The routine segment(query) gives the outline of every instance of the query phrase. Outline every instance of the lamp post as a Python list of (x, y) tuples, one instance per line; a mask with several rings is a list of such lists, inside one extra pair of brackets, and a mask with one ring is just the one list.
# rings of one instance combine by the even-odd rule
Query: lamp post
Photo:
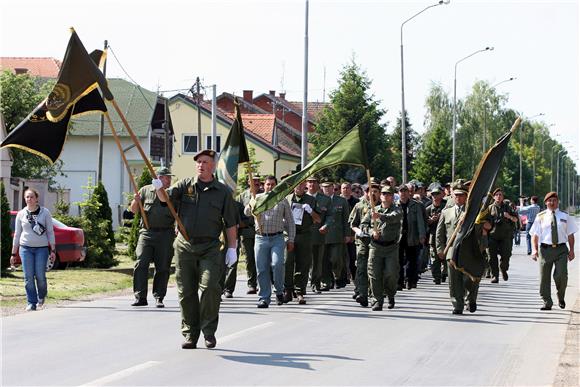
[[(552, 123), (547, 126), (548, 132), (548, 138), (542, 142), (541, 151), (542, 158), (546, 159), (545, 158), (544, 149), (544, 144), (548, 141), (552, 139), (549, 137), (550, 133), (549, 132), (549, 128), (555, 126), (555, 125), (556, 124)], [(557, 137), (560, 135), (556, 134)]]
[(562, 152), (566, 152), (566, 151), (563, 147), (557, 154), (557, 159), (556, 157), (557, 165), (556, 184), (556, 191), (559, 195), (560, 191), (560, 155)]
[(457, 68), (458, 64), (467, 59), (481, 52), (492, 51), (495, 47), (486, 47), (476, 51), (462, 58), (455, 63), (454, 70), (454, 86), (453, 109), (453, 116), (452, 139), (452, 181), (456, 180), (455, 179), (455, 170), (456, 148), (456, 135), (457, 113), (456, 98), (457, 72)]
[(441, 0), (436, 3), (426, 7), (403, 22), (400, 27), (400, 47), (401, 69), (401, 90), (402, 106), (401, 129), (402, 175), (401, 174), (402, 183), (406, 183), (408, 178), (407, 169), (407, 161), (406, 157), (407, 153), (406, 140), (406, 115), (405, 106), (404, 83), (404, 60), (403, 37), (403, 28), (406, 23), (431, 8), (441, 5), (450, 3), (450, 0)]
[(558, 143), (557, 143), (552, 146), (551, 155), (551, 166), (550, 170), (552, 174), (551, 175), (550, 187), (550, 191), (554, 191), (553, 186), (553, 180), (552, 175), (553, 177), (553, 173), (554, 167), (553, 169), (554, 153), (554, 148), (557, 147), (562, 147), (562, 145)]
[[(482, 150), (482, 154), (485, 154), (486, 146), (486, 141), (487, 133), (486, 135), (487, 109), (487, 97), (485, 101), (484, 112), (484, 120), (483, 131)], [(512, 81), (518, 79), (515, 77), (511, 77), (509, 78), (504, 80), (497, 83), (490, 87), (494, 89), (498, 86), (504, 83)]]

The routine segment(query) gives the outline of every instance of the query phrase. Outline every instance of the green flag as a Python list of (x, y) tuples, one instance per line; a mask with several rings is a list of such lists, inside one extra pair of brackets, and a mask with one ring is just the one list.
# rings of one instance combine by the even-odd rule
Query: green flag
[(298, 184), (321, 170), (331, 167), (344, 164), (359, 166), (368, 169), (368, 164), (365, 144), (363, 135), (357, 124), (356, 126), (324, 150), (320, 154), (301, 170), (291, 175), (282, 181), (270, 192), (256, 198), (256, 205), (254, 208), (254, 214), (259, 214), (272, 208), (289, 194)]
[(474, 231), (474, 227), (478, 219), (485, 215), (489, 203), (487, 199), (490, 192), (494, 184), (504, 156), (506, 152), (510, 138), (519, 125), (520, 117), (515, 122), (510, 130), (497, 140), (496, 144), (486, 152), (479, 164), (471, 184), (466, 203), (465, 212), (463, 219), (458, 226), (458, 230), (455, 238), (453, 241), (453, 260), (456, 267), (467, 274), (476, 278), (480, 278), (485, 267), (482, 253), (477, 246), (478, 242), (478, 238)]
[(219, 158), (216, 169), (216, 173), (218, 180), (227, 186), (232, 192), (236, 192), (237, 180), (238, 164), (244, 163), (250, 161), (247, 146), (245, 139), (244, 130), (238, 101), (236, 96), (234, 103), (235, 108), (234, 113), (235, 117), (226, 141)]
[(104, 98), (108, 100), (113, 100), (113, 96), (108, 88), (106, 80), (99, 68), (99, 63), (93, 62), (75, 31), (71, 29), (71, 35), (62, 63), (56, 84), (47, 98), (46, 103), (47, 112), (45, 117), (52, 122), (57, 122), (66, 117), (69, 110), (74, 104), (93, 90), (98, 87), (100, 88)]

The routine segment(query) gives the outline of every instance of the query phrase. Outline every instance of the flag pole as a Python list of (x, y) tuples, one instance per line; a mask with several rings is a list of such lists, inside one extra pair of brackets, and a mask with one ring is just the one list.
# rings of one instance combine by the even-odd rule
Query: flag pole
[[(371, 179), (370, 170), (366, 168), (366, 171), (368, 183), (369, 201), (371, 205), (371, 213), (374, 214), (375, 212), (375, 206), (374, 199), (372, 194)], [(377, 231), (377, 223), (373, 218), (372, 223), (373, 227), (373, 231)]]
[[(142, 157), (153, 178), (157, 179), (157, 176), (149, 160), (143, 150), (137, 138), (132, 130), (129, 125), (124, 115), (118, 105), (114, 99), (107, 101), (111, 102), (122, 121), (124, 125), (131, 137), (134, 143)], [(178, 225), (179, 230), (186, 240), (189, 240), (189, 237), (184, 226), (176, 212), (168, 196), (166, 191), (162, 188), (161, 190), (163, 198), (165, 199), (169, 209), (172, 215), (176, 221)]]
[[(252, 198), (256, 199), (256, 188), (253, 182), (253, 174), (252, 170), (251, 161), (246, 162), (246, 167), (250, 182), (250, 190)], [(258, 215), (253, 214), (257, 225), (260, 232), (262, 232), (262, 226)]]
[[(104, 111), (104, 115), (107, 119), (109, 125), (111, 129), (113, 136), (118, 148), (122, 159), (125, 165), (136, 195), (138, 194), (138, 188), (134, 179), (134, 177), (131, 171), (127, 160), (124, 153), (117, 134), (110, 117), (109, 113)], [(149, 225), (147, 217), (141, 200), (138, 200), (141, 215), (146, 229), (149, 229)]]

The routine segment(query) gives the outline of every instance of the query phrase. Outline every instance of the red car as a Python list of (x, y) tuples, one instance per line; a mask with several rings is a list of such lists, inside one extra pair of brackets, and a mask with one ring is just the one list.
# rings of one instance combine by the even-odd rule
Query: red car
[[(86, 255), (86, 248), (84, 245), (84, 233), (82, 229), (67, 226), (61, 222), (53, 218), (53, 226), (55, 235), (56, 249), (56, 260), (51, 264), (50, 259), (47, 264), (47, 270), (62, 268), (66, 268), (67, 265), (72, 262), (80, 262), (84, 260)], [(15, 219), (18, 211), (10, 211), (11, 219), (11, 227), (12, 233), (14, 233), (15, 227)], [(16, 264), (21, 264), (20, 256), (16, 255)]]

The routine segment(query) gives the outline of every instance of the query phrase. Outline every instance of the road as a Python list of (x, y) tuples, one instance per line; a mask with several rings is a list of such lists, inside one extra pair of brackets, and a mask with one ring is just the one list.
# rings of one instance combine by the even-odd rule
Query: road
[(396, 309), (376, 312), (360, 307), (351, 298), (352, 287), (317, 296), (308, 295), (308, 305), (300, 306), (295, 303), (263, 309), (256, 309), (256, 297), (245, 295), (246, 285), (240, 278), (234, 299), (225, 300), (222, 304), (216, 349), (206, 350), (201, 339), (196, 350), (181, 350), (180, 317), (175, 288), (169, 290), (165, 309), (130, 307), (131, 297), (125, 296), (76, 303), (2, 318), (2, 385), (144, 385), (487, 385), (550, 385), (554, 382), (573, 308), (578, 314), (578, 258), (569, 265), (569, 282), (565, 310), (540, 311), (538, 264), (530, 260), (522, 246), (514, 248), (509, 281), (491, 285), (488, 279), (482, 280), (476, 313), (452, 316), (447, 284), (434, 285), (427, 272), (415, 290), (398, 292)]

